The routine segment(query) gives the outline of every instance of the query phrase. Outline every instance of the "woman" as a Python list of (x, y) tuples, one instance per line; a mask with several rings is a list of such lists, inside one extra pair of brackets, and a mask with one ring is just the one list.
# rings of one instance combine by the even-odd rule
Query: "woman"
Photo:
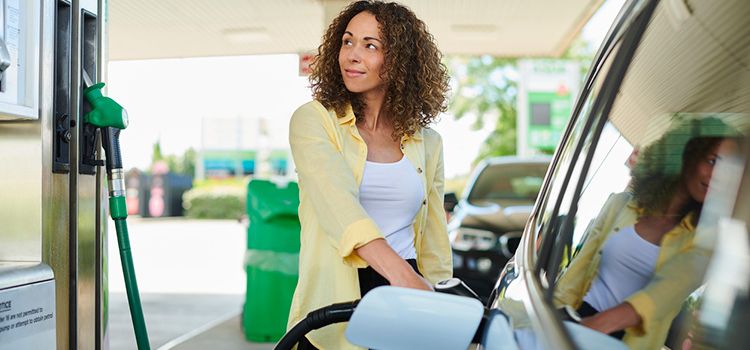
[[(298, 285), (291, 306), (289, 322), (290, 327), (315, 309), (334, 303), (358, 299), (370, 289), (385, 284), (427, 290), (436, 282), (451, 277), (452, 265), (443, 206), (443, 168), (442, 141), (438, 134), (427, 127), (444, 108), (448, 77), (439, 52), (425, 25), (408, 9), (398, 4), (375, 1), (360, 1), (351, 4), (337, 16), (327, 30), (313, 65), (311, 80), (314, 100), (302, 106), (293, 114), (290, 125), (290, 143), (300, 185), (300, 218), (302, 226)], [(345, 324), (336, 324), (311, 332), (298, 348), (341, 349), (354, 348), (343, 336)]]
[(684, 299), (701, 284), (707, 253), (694, 245), (695, 229), (709, 185), (716, 162), (736, 149), (737, 143), (730, 137), (738, 134), (718, 118), (686, 119), (640, 152), (632, 173), (632, 193), (619, 193), (611, 196), (598, 216), (582, 248), (555, 286), (555, 301), (558, 306), (571, 305), (583, 317), (581, 324), (619, 338), (632, 348), (645, 349), (661, 348), (666, 338), (668, 330)]

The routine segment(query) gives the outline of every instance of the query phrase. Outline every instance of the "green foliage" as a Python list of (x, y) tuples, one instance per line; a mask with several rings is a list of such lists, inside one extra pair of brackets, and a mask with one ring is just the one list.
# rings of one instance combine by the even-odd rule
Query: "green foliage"
[(189, 175), (193, 176), (195, 173), (196, 155), (196, 151), (192, 148), (190, 148), (184, 152), (182, 156), (169, 155), (165, 157), (170, 170), (173, 173)]
[(162, 153), (160, 144), (160, 140), (159, 140), (153, 145), (152, 158), (152, 164), (156, 162), (164, 159), (163, 153)]
[(485, 141), (475, 161), (491, 156), (516, 154), (516, 100), (518, 91), (516, 59), (512, 58), (500, 58), (486, 55), (477, 57), (453, 57), (449, 59), (448, 65), (455, 80), (455, 92), (449, 108), (457, 120), (470, 115), (474, 116), (473, 128), (477, 130), (483, 128), (487, 117), (495, 121), (495, 128)]
[(173, 155), (166, 155), (161, 151), (160, 140), (153, 144), (152, 159), (152, 165), (159, 161), (166, 161), (169, 171), (173, 173), (185, 175), (194, 176), (195, 172), (197, 154), (195, 150), (192, 148), (187, 149), (181, 156)]
[(582, 79), (585, 77), (595, 56), (595, 49), (590, 42), (588, 42), (579, 37), (573, 41), (564, 54), (559, 58), (579, 62), (580, 74)]
[(245, 187), (225, 186), (205, 186), (194, 188), (186, 192), (183, 196), (183, 205), (186, 212), (186, 216), (191, 218), (214, 219), (237, 219), (241, 217), (245, 214), (246, 191)]

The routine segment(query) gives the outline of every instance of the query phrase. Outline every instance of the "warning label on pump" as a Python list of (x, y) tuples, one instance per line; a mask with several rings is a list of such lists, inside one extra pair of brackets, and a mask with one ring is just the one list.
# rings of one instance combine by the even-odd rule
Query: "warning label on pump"
[(54, 349), (55, 341), (55, 298), (53, 281), (48, 281), (0, 290), (0, 349), (13, 348), (38, 348), (49, 344)]
[[(53, 312), (45, 313), (43, 308), (39, 307), (34, 309), (22, 312), (8, 314), (7, 316), (0, 316), (0, 333), (6, 332), (15, 329), (28, 326), (40, 322), (54, 318)], [(5, 302), (10, 305), (11, 301)]]

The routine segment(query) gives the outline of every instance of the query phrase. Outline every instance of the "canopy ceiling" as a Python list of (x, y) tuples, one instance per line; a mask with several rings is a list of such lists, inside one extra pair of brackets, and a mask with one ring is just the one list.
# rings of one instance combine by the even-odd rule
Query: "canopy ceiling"
[[(316, 49), (326, 26), (349, 1), (336, 0), (118, 0), (109, 2), (109, 60), (126, 60), (311, 52)], [(399, 2), (411, 8), (428, 26), (444, 54), (488, 54), (511, 57), (556, 57), (563, 53), (604, 0), (404, 0)]]

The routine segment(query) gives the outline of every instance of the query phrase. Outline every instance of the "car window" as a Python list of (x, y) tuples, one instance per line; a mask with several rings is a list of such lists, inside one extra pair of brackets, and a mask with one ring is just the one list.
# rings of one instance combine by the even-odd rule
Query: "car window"
[[(736, 182), (742, 172), (729, 172), (723, 176), (714, 176), (714, 170), (725, 166), (729, 160), (744, 156), (739, 150), (746, 134), (750, 119), (750, 47), (747, 43), (750, 32), (745, 22), (750, 14), (750, 3), (737, 1), (716, 2), (706, 0), (691, 2), (688, 17), (675, 17), (674, 9), (667, 1), (659, 4), (623, 79), (600, 134), (592, 130), (579, 136), (583, 143), (582, 152), (591, 158), (583, 172), (583, 156), (570, 166), (577, 170), (561, 193), (563, 200), (559, 210), (551, 212), (559, 224), (550, 225), (545, 240), (553, 241), (551, 255), (560, 257), (547, 267), (556, 277), (553, 292), (554, 307), (570, 306), (583, 316), (615, 316), (617, 307), (631, 308), (642, 321), (611, 332), (633, 348), (658, 348), (664, 344), (681, 349), (689, 331), (668, 340), (670, 329), (682, 327), (671, 324), (686, 300), (702, 283), (720, 218), (732, 213), (711, 197)], [(560, 158), (565, 160), (573, 146), (565, 144)], [(644, 335), (635, 335), (643, 324), (648, 327)], [(722, 197), (735, 198), (736, 192)]]
[[(577, 156), (582, 152), (577, 152), (576, 146), (583, 140), (590, 139), (592, 130), (585, 128), (590, 121), (589, 116), (593, 104), (598, 96), (611, 65), (613, 59), (620, 47), (618, 42), (614, 47), (602, 61), (596, 75), (592, 75), (592, 80), (588, 82), (583, 94), (579, 98), (577, 112), (572, 118), (573, 123), (569, 128), (569, 134), (563, 144), (559, 145), (557, 160), (550, 174), (550, 183), (547, 189), (540, 198), (539, 207), (536, 211), (534, 223), (536, 254), (536, 258), (543, 257), (549, 255), (549, 251), (543, 251), (541, 242), (545, 240), (547, 235), (555, 230), (565, 216), (564, 210), (568, 207), (573, 187), (568, 187), (567, 184), (574, 183), (580, 172), (583, 158)], [(566, 178), (566, 174), (572, 169), (571, 179)], [(562, 196), (562, 205), (557, 201)]]
[(533, 203), (541, 186), (549, 163), (534, 163), (491, 164), (484, 168), (476, 180), (467, 199), (471, 204), (480, 204), (484, 202), (519, 201), (529, 203)]

